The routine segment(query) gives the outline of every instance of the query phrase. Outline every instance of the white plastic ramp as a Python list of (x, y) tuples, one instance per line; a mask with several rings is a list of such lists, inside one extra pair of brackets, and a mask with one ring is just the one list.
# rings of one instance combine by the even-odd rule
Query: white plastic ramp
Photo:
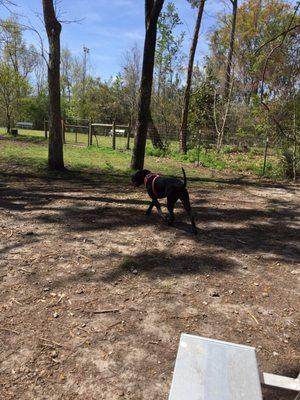
[(186, 334), (182, 334), (181, 336), (169, 398), (169, 400), (262, 400), (262, 396), (260, 380), (256, 359), (255, 348)]

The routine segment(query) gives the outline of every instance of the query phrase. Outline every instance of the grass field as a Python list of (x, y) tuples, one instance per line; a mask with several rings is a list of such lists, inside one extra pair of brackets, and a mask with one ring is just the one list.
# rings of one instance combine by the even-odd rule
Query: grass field
[[(77, 134), (77, 143), (75, 143), (75, 133), (67, 132), (64, 150), (65, 163), (68, 168), (77, 170), (84, 169), (96, 170), (101, 169), (128, 173), (131, 155), (131, 151), (126, 149), (127, 138), (121, 137), (116, 137), (116, 150), (112, 150), (112, 137), (98, 136), (97, 141), (93, 138), (93, 146), (87, 148), (87, 134)], [(6, 134), (4, 129), (0, 127), (0, 135), (5, 139), (9, 139), (2, 143), (1, 157), (8, 161), (13, 160), (14, 163), (33, 165), (36, 170), (43, 170), (47, 165), (47, 142), (42, 131), (26, 130), (19, 129), (19, 137), (13, 138)], [(200, 163), (202, 167), (219, 170), (226, 170), (261, 175), (263, 166), (263, 148), (252, 148), (247, 152), (234, 151), (233, 147), (225, 146), (221, 154), (217, 154), (214, 149), (200, 149)], [(151, 142), (147, 140), (145, 167), (166, 174), (181, 174), (180, 167), (182, 163), (190, 164), (191, 170), (188, 175), (198, 175), (197, 169), (193, 167), (198, 159), (197, 149), (189, 150), (186, 155), (180, 154), (177, 149), (177, 142), (171, 142), (165, 152), (152, 148)], [(280, 156), (276, 150), (270, 150), (266, 167), (266, 176), (272, 178), (282, 178), (282, 170)], [(131, 147), (134, 140), (131, 139)]]

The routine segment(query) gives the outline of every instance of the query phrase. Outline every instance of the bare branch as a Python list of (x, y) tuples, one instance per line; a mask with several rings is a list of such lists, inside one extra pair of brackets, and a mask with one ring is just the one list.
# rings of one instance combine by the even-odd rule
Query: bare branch
[(0, 6), (2, 5), (4, 7), (10, 12), (12, 12), (10, 8), (9, 8), (10, 6), (17, 7), (18, 7), (18, 5), (10, 0), (0, 0)]
[(275, 116), (271, 115), (270, 114), (270, 109), (268, 105), (264, 102), (264, 95), (265, 77), (267, 69), (268, 63), (270, 59), (274, 52), (282, 46), (290, 30), (291, 26), (300, 6), (300, 1), (298, 1), (297, 6), (296, 6), (292, 17), (287, 28), (284, 33), (279, 36), (283, 36), (281, 42), (277, 45), (271, 49), (266, 58), (262, 75), (261, 82), (260, 98), (260, 102), (264, 108), (268, 111), (270, 117), (273, 121), (283, 136), (288, 137), (288, 136), (284, 131), (281, 125)]
[(300, 26), (300, 24), (298, 24), (284, 31), (272, 38), (267, 41), (258, 48), (255, 52), (255, 54), (256, 54), (264, 47), (270, 43), (274, 41), (280, 37), (280, 36), (285, 35), (286, 35), (295, 29), (299, 28)]
[[(29, 30), (35, 33), (38, 37), (40, 43), (41, 51), (41, 55), (47, 64), (48, 66), (48, 62), (46, 56), (45, 58), (45, 53), (44, 48), (43, 39), (41, 35), (37, 29), (32, 26), (30, 22), (29, 23), (28, 25), (18, 22), (16, 22), (16, 25), (20, 27), (21, 29), (25, 30)], [(0, 20), (0, 27), (4, 28), (5, 30), (5, 24), (2, 23), (4, 22)]]

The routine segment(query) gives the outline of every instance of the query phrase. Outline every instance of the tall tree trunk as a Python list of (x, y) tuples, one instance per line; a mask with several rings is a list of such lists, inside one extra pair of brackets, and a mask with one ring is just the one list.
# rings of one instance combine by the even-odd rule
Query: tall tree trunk
[(49, 103), (49, 141), (48, 164), (49, 168), (55, 170), (60, 170), (64, 169), (63, 154), (63, 147), (61, 115), (60, 83), (60, 41), (61, 25), (57, 19), (54, 8), (53, 0), (43, 0), (43, 9), (44, 19), (49, 45), (48, 77)]
[(188, 116), (190, 97), (190, 93), (194, 62), (195, 54), (197, 46), (202, 17), (205, 3), (205, 0), (200, 0), (198, 9), (198, 13), (196, 22), (194, 32), (192, 43), (190, 50), (186, 85), (184, 94), (182, 115), (182, 119), (180, 133), (180, 151), (185, 154), (187, 151), (187, 136), (188, 120)]
[(228, 56), (225, 80), (224, 97), (225, 103), (228, 99), (230, 90), (231, 77), (232, 69), (232, 64), (234, 48), (235, 35), (236, 25), (236, 20), (237, 12), (238, 0), (230, 0), (232, 4), (232, 23), (231, 28), (230, 43)]
[(158, 130), (155, 125), (152, 118), (151, 110), (149, 110), (148, 121), (148, 133), (153, 146), (154, 147), (156, 148), (163, 149), (164, 146), (161, 138), (159, 134)]
[(155, 51), (157, 32), (157, 21), (163, 5), (164, 0), (145, 0), (146, 27), (146, 31), (144, 47), (143, 63), (138, 108), (137, 128), (135, 137), (133, 153), (132, 152), (131, 168), (136, 169), (142, 169), (144, 165), (145, 148), (146, 144), (148, 121), (151, 99)]

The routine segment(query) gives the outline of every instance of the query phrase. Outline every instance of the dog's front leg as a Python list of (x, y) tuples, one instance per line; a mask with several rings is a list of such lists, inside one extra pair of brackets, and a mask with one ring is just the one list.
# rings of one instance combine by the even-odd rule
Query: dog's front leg
[(149, 207), (146, 212), (146, 216), (150, 216), (150, 215), (152, 211), (153, 206), (154, 208), (154, 199), (153, 199), (150, 204)]
[(166, 221), (166, 217), (163, 214), (161, 210), (161, 206), (159, 202), (155, 197), (152, 201), (153, 205), (154, 204), (157, 209), (159, 216), (165, 221)]

